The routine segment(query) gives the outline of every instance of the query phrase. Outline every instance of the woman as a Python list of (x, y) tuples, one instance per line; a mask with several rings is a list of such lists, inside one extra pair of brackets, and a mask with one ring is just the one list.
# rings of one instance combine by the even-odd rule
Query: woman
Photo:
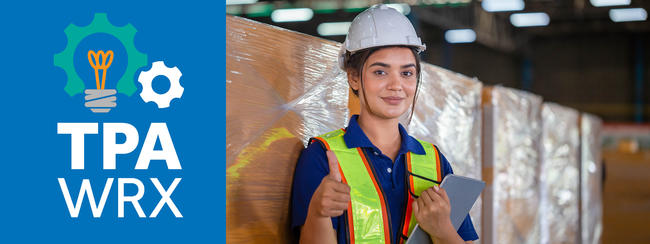
[(410, 136), (399, 123), (399, 118), (409, 110), (413, 111), (420, 75), (420, 64), (418, 53), (425, 49), (409, 21), (401, 13), (384, 5), (375, 5), (358, 15), (354, 20), (342, 48), (340, 66), (347, 72), (349, 85), (361, 101), (360, 115), (353, 115), (347, 128), (330, 132), (310, 140), (310, 145), (303, 151), (298, 162), (294, 178), (292, 197), (292, 228), (300, 233), (300, 243), (404, 243), (416, 222), (437, 244), (470, 242), (478, 238), (468, 215), (458, 232), (451, 225), (449, 200), (444, 189), (437, 187), (444, 175), (453, 173), (450, 165), (441, 153), (432, 144), (417, 140)]

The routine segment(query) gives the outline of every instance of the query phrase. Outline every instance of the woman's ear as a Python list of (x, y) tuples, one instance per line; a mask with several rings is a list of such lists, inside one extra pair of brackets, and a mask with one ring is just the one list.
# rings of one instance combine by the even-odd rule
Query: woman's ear
[(358, 74), (358, 72), (352, 69), (348, 69), (347, 72), (348, 82), (350, 87), (354, 90), (358, 91), (360, 88), (360, 77)]

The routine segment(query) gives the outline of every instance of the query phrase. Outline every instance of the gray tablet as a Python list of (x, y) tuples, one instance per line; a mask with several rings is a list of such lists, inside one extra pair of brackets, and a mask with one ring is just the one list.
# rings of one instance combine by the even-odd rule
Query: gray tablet
[[(457, 231), (485, 186), (485, 182), (467, 177), (449, 174), (443, 180), (440, 186), (446, 191), (450, 201), (451, 211), (450, 216), (452, 224)], [(407, 240), (406, 244), (430, 244), (432, 242), (427, 233), (421, 229), (416, 225), (413, 231)]]

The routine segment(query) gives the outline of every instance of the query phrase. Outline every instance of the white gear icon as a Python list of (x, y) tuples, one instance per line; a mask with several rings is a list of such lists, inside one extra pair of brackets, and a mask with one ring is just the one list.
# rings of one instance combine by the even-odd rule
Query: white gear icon
[[(168, 68), (163, 61), (157, 61), (152, 64), (152, 69), (139, 73), (138, 82), (142, 84), (142, 91), (140, 95), (144, 102), (155, 102), (158, 106), (158, 108), (166, 108), (170, 106), (170, 103), (175, 97), (180, 99), (185, 89), (180, 84), (180, 79), (182, 74), (177, 67)], [(165, 94), (159, 94), (154, 91), (152, 87), (153, 79), (160, 75), (167, 77), (170, 83), (170, 88)]]

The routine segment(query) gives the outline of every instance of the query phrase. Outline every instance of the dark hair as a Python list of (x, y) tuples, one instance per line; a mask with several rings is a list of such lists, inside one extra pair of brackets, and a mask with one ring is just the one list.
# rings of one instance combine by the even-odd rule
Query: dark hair
[[(416, 61), (416, 75), (417, 79), (416, 88), (414, 96), (410, 116), (409, 114), (409, 124), (414, 113), (415, 103), (417, 99), (420, 81), (421, 79), (421, 71), (420, 58), (418, 54), (418, 50), (414, 47), (398, 45), (394, 46), (387, 46), (375, 47), (366, 49), (352, 53), (346, 51), (344, 62), (344, 67), (346, 71), (351, 71), (356, 73), (352, 75), (358, 75), (361, 83), (361, 88), (364, 93), (364, 101), (367, 107), (368, 105), (363, 87), (363, 68), (366, 62), (370, 55), (379, 50), (384, 48), (397, 47), (401, 47), (410, 49), (413, 54)], [(355, 96), (359, 97), (359, 90), (352, 89)]]

